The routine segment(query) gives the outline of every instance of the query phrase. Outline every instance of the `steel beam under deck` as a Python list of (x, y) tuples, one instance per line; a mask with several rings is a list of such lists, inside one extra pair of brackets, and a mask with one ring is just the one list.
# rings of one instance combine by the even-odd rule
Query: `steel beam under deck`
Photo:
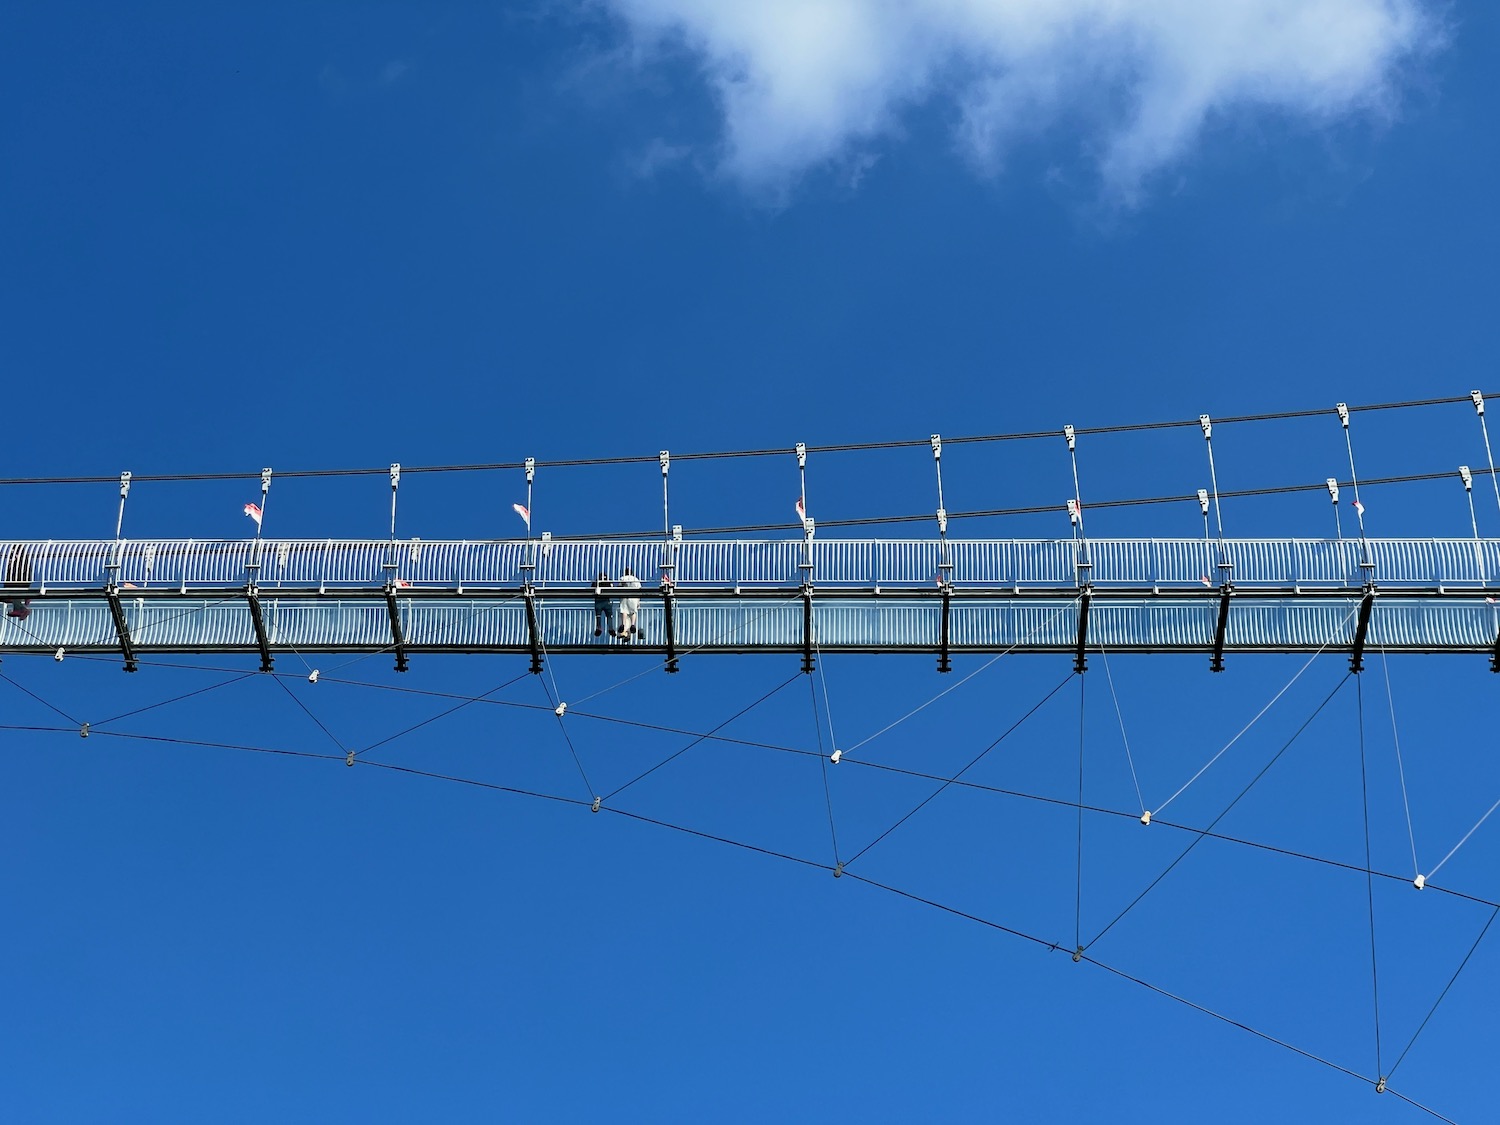
[(545, 653), (602, 656), (649, 654), (671, 666), (683, 655), (774, 653), (798, 655), (809, 669), (816, 652), (936, 654), (941, 669), (956, 655), (1005, 651), (1070, 654), (1103, 648), (1120, 653), (1233, 653), (1310, 652), (1326, 648), (1358, 654), (1369, 641), (1388, 652), (1484, 654), (1500, 667), (1498, 587), (1383, 589), (1376, 599), (1363, 589), (1234, 588), (1235, 614), (1226, 614), (1223, 589), (1092, 588), (1085, 605), (1077, 589), (1018, 589), (1014, 587), (820, 588), (813, 598), (803, 586), (744, 589), (695, 587), (639, 590), (653, 643), (593, 639), (593, 588), (412, 588), (375, 585), (321, 594), (316, 588), (132, 589), (124, 600), (117, 588), (35, 592), (25, 626), (0, 616), (0, 652), (119, 652), (130, 669), (143, 653), (245, 653), (268, 665), (275, 652), (368, 653), (394, 649), (399, 670), (412, 655), (427, 653), (515, 653), (539, 663)]

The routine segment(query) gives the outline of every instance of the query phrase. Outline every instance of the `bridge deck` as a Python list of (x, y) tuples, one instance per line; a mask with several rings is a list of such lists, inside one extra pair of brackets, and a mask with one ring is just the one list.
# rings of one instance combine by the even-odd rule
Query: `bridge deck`
[[(1366, 646), (1392, 651), (1494, 653), (1500, 620), (1500, 539), (1278, 540), (817, 540), (656, 542), (582, 541), (37, 541), (0, 543), (8, 601), (29, 603), (26, 617), (0, 616), (0, 652), (117, 652), (130, 664), (145, 653), (302, 653), (398, 651), (398, 657), (425, 652), (593, 653), (904, 652), (1086, 651), (1187, 652), (1293, 652)], [(618, 578), (628, 566), (640, 579), (640, 635), (629, 644), (595, 634), (596, 577)]]

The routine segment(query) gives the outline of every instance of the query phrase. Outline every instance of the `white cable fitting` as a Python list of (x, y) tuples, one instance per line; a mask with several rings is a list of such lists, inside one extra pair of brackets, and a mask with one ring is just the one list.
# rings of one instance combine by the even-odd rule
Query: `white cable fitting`
[(806, 447), (805, 443), (797, 442), (794, 451), (797, 457), (799, 468), (805, 468), (806, 460)]
[(815, 520), (811, 517), (807, 517), (804, 521), (804, 529), (806, 538), (810, 539), (814, 537), (815, 531)]
[(535, 470), (535, 460), (532, 456), (524, 459), (524, 465), (525, 477), (528, 484), (533, 482)]
[(935, 512), (940, 534), (946, 535), (948, 515), (945, 508), (938, 508)]
[(1375, 1087), (1375, 1092), (1378, 1094), (1383, 1094), (1387, 1088), (1386, 1084), (1387, 1080), (1387, 1076), (1380, 1076)]
[(1078, 963), (1082, 960), (1084, 949), (1082, 946), (1078, 946), (1072, 954), (1072, 959), (1074, 963)]
[(91, 723), (84, 722), (80, 729), (80, 737), (85, 739), (89, 736)]
[(670, 455), (668, 450), (662, 450), (659, 454), (661, 471), (663, 478), (667, 477), (670, 463)]
[(1063, 427), (1063, 434), (1070, 452), (1075, 452), (1075, 429), (1073, 425), (1068, 424)]
[(554, 709), (554, 713), (560, 718), (563, 717), (567, 709), (567, 704), (564, 702), (560, 702)]
[(1145, 826), (1149, 826), (1151, 822), (1151, 814), (1149, 810), (1143, 812), (1140, 818), (1140, 822)]
[(938, 434), (933, 434), (930, 438), (931, 445), (933, 452), (935, 461), (940, 460), (941, 454), (941, 436)]
[(672, 525), (671, 534), (674, 542), (681, 542), (682, 538), (682, 525)]
[(392, 463), (390, 467), (390, 479), (393, 492), (398, 487), (400, 475), (400, 463)]
[(64, 659), (65, 651), (63, 647), (59, 647), (54, 654), (54, 659), (56, 662), (60, 662)]
[(1348, 430), (1349, 424), (1349, 409), (1345, 403), (1339, 402), (1335, 407), (1343, 427)]
[(272, 468), (266, 467), (261, 470), (261, 490), (263, 498), (268, 492), (272, 475)]
[(1459, 466), (1459, 473), (1463, 484), (1466, 491), (1472, 491), (1472, 477), (1470, 469), (1466, 464)]
[(1339, 486), (1336, 478), (1327, 478), (1326, 483), (1333, 504), (1337, 505), (1339, 501)]
[(1080, 521), (1080, 516), (1078, 504), (1076, 499), (1070, 498), (1066, 501), (1066, 508), (1070, 518), (1070, 522), (1073, 526), (1077, 526)]
[(308, 682), (314, 684), (318, 682), (320, 673), (318, 669), (312, 669), (308, 676)]
[(123, 471), (120, 476), (120, 497), (123, 501), (128, 495), (132, 475), (130, 471)]
[(595, 796), (591, 805), (591, 813), (598, 813), (600, 810), (602, 802), (602, 797), (599, 796)]
[(345, 763), (347, 767), (352, 767), (355, 763), (355, 752), (351, 750), (346, 753)]
[(1424, 888), (1426, 882), (1425, 875), (1418, 874), (1413, 881), (1413, 884), (1416, 889), (1420, 890)]
[(1199, 416), (1199, 422), (1206, 440), (1211, 440), (1212, 424), (1210, 416), (1206, 413)]
[(1471, 399), (1475, 406), (1477, 414), (1481, 416), (1484, 414), (1484, 397), (1481, 391), (1474, 389), (1471, 393)]
[(837, 764), (841, 760), (842, 750), (840, 749), (835, 749), (830, 756), (830, 760), (833, 764)]
[(1207, 516), (1209, 508), (1209, 496), (1207, 490), (1201, 488), (1197, 490), (1197, 498), (1200, 505), (1202, 515)]

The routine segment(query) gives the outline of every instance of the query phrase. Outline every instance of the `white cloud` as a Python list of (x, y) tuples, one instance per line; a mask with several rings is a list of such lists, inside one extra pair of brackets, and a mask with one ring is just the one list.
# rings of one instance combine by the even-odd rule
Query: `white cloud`
[(957, 148), (981, 170), (994, 171), (1014, 143), (1064, 125), (1082, 131), (1082, 146), (1098, 169), (1106, 196), (1127, 204), (1136, 199), (1147, 177), (1182, 159), (1212, 119), (1263, 110), (1319, 125), (1355, 115), (1389, 116), (1403, 67), (1439, 43), (1435, 0), (599, 0), (628, 30), (636, 59), (656, 58), (664, 47), (685, 50), (698, 64), (720, 107), (724, 129), (716, 159), (719, 172), (756, 191), (782, 192), (809, 168), (860, 162), (871, 148), (899, 134), (903, 113), (925, 102), (949, 108)]

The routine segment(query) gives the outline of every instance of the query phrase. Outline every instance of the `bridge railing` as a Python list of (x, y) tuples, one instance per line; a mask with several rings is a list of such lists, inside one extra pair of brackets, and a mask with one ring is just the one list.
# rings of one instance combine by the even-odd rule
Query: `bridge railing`
[(219, 589), (243, 586), (252, 576), (261, 586), (327, 590), (370, 588), (389, 583), (432, 588), (585, 587), (602, 575), (617, 580), (628, 566), (647, 588), (658, 584), (669, 565), (676, 584), (685, 588), (795, 587), (809, 578), (820, 587), (930, 588), (945, 574), (960, 588), (1066, 589), (1086, 581), (1103, 588), (1162, 589), (1216, 586), (1227, 576), (1239, 588), (1358, 588), (1370, 579), (1382, 587), (1474, 587), (1500, 581), (1500, 539), (1359, 539), (1267, 539), (1205, 540), (1195, 539), (971, 540), (804, 540), (566, 541), (174, 540), (0, 541), (3, 580), (11, 590), (94, 589), (111, 582), (137, 588)]

